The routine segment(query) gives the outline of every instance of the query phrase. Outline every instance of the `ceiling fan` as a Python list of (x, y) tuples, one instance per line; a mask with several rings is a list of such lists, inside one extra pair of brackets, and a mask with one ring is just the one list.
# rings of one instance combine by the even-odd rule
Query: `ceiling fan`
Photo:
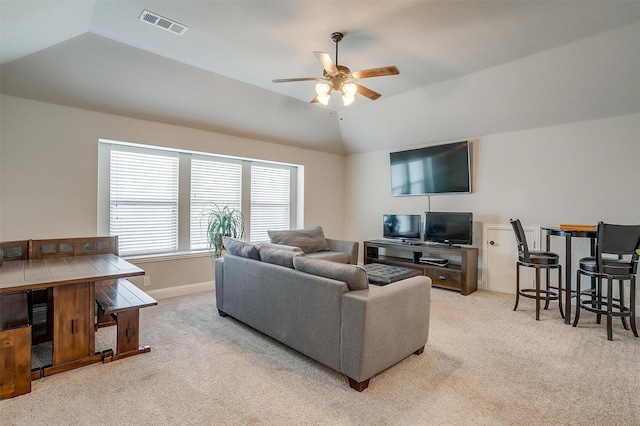
[(346, 106), (352, 103), (357, 93), (374, 101), (382, 95), (355, 82), (353, 80), (391, 75), (396, 75), (400, 73), (396, 66), (391, 66), (355, 71), (352, 72), (347, 66), (338, 65), (338, 45), (344, 36), (343, 33), (335, 32), (330, 35), (336, 45), (335, 64), (332, 60), (329, 54), (317, 51), (313, 52), (320, 62), (324, 69), (322, 77), (311, 77), (278, 79), (274, 79), (273, 83), (293, 82), (302, 81), (318, 81), (315, 88), (316, 95), (311, 101), (312, 104), (318, 102), (326, 106), (330, 100), (331, 91), (341, 91), (343, 104)]

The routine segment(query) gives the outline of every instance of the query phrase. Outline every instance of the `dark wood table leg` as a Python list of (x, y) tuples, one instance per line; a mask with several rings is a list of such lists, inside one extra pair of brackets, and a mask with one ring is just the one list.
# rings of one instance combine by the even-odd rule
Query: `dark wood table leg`
[(117, 347), (115, 355), (112, 356), (112, 360), (116, 360), (151, 351), (150, 345), (139, 346), (139, 309), (134, 310), (121, 311), (117, 315)]
[[(53, 336), (52, 365), (42, 367), (39, 377), (44, 377), (102, 361), (102, 353), (95, 353), (94, 307), (95, 291), (94, 282), (85, 282), (71, 285), (53, 287)], [(38, 373), (32, 371), (32, 377)]]
[(571, 284), (572, 280), (571, 255), (571, 239), (572, 237), (570, 232), (567, 232), (565, 238), (565, 269), (566, 267), (565, 276), (565, 320), (565, 324), (571, 324), (571, 313), (572, 309), (571, 302), (572, 287)]
[[(597, 289), (599, 288), (597, 285), (597, 279), (592, 276), (590, 280), (591, 286), (591, 293), (592, 307), (596, 307), (596, 301), (598, 297), (597, 294)], [(591, 237), (590, 242), (590, 256), (595, 258), (596, 254), (596, 239)], [(601, 324), (601, 314), (597, 313), (596, 318), (597, 324)], [(602, 306), (598, 306), (599, 310)], [(601, 292), (601, 287), (600, 290)]]

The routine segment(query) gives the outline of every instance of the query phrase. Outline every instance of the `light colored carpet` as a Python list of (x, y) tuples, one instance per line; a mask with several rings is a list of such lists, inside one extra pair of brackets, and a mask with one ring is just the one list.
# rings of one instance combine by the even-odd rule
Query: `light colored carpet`
[[(423, 355), (408, 358), (371, 379), (369, 388), (360, 394), (349, 388), (345, 377), (230, 318), (218, 317), (212, 292), (161, 300), (158, 306), (141, 310), (141, 343), (151, 345), (152, 352), (106, 364), (97, 364), (32, 382), (32, 393), (0, 402), (0, 425), (118, 425), (122, 424), (315, 425), (580, 425), (640, 425), (640, 340), (614, 322), (614, 342), (607, 341), (605, 326), (595, 324), (595, 317), (584, 313), (577, 329), (563, 323), (555, 307), (543, 312), (540, 322), (534, 321), (533, 300), (522, 300), (520, 309), (513, 313), (513, 296), (483, 291), (465, 297), (449, 291), (433, 289), (430, 338)], [(100, 346), (115, 347), (114, 327), (98, 331)]]

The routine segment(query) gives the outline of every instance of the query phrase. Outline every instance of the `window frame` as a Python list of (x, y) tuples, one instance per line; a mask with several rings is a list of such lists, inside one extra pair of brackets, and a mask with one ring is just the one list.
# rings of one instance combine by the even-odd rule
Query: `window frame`
[(178, 230), (179, 210), (179, 155), (173, 152), (144, 149), (137, 147), (122, 147), (122, 149), (109, 150), (109, 172), (116, 172), (117, 181), (112, 180), (110, 174), (109, 197), (110, 201), (109, 206), (109, 235), (121, 235), (119, 251), (133, 255), (177, 251), (179, 240)]
[(300, 223), (302, 216), (302, 206), (298, 204), (305, 198), (300, 192), (304, 186), (300, 181), (304, 175), (302, 165), (231, 156), (205, 152), (187, 150), (103, 139), (99, 139), (98, 160), (98, 235), (109, 235), (110, 223), (110, 152), (113, 147), (130, 147), (161, 151), (172, 151), (178, 153), (179, 159), (179, 182), (178, 197), (179, 201), (178, 222), (178, 251), (153, 254), (131, 255), (124, 255), (128, 258), (171, 258), (202, 254), (210, 249), (191, 249), (190, 241), (191, 223), (191, 159), (196, 158), (200, 160), (204, 158), (210, 158), (214, 161), (233, 162), (241, 161), (242, 167), (241, 194), (241, 210), (244, 216), (245, 231), (244, 238), (248, 241), (251, 234), (251, 165), (255, 164), (264, 167), (284, 168), (290, 170), (290, 219), (289, 228), (294, 229), (304, 226)]

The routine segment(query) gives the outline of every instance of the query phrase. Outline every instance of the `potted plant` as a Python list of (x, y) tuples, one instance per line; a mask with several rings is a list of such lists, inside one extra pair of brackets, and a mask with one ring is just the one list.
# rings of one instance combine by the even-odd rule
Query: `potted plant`
[(207, 231), (209, 247), (213, 249), (215, 257), (220, 257), (223, 249), (222, 236), (228, 236), (234, 238), (242, 238), (244, 234), (244, 218), (242, 212), (239, 210), (231, 208), (227, 205), (221, 206), (214, 204), (213, 206), (204, 210), (204, 215), (207, 219)]

